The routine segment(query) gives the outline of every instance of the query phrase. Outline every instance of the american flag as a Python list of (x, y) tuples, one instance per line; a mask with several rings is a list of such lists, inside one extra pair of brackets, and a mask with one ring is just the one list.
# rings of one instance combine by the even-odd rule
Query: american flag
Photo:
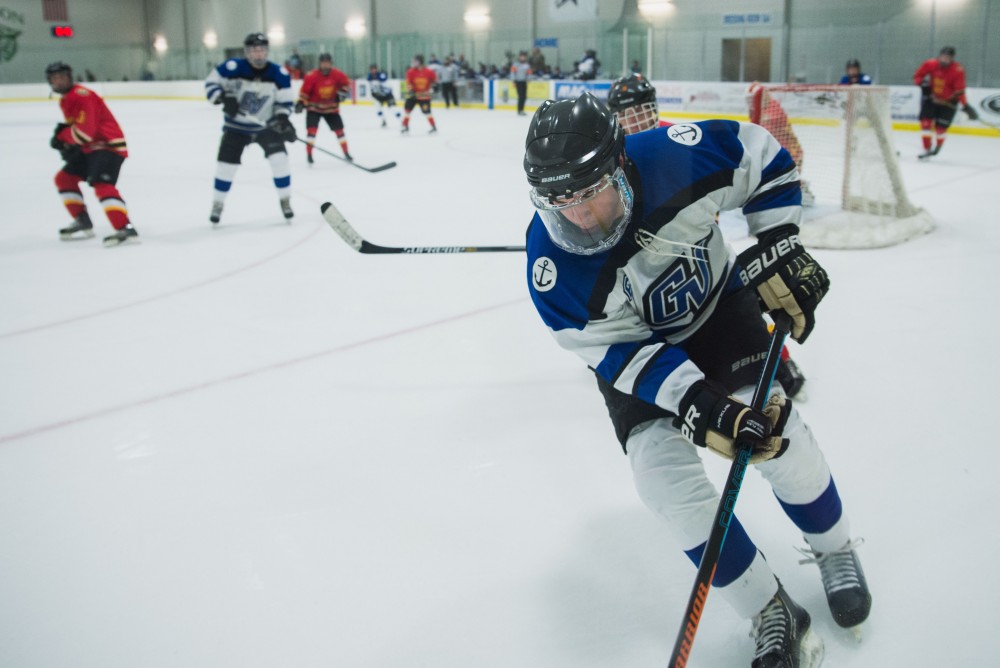
[(68, 17), (67, 0), (42, 0), (43, 10), (43, 20), (48, 21), (64, 22), (69, 20)]

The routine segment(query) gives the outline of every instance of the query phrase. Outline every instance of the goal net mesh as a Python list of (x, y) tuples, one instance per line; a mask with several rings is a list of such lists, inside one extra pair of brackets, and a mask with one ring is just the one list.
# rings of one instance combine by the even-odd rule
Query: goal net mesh
[(891, 113), (889, 88), (874, 86), (754, 85), (749, 94), (750, 120), (768, 129), (789, 152), (797, 164), (803, 189), (803, 222), (800, 233), (803, 243), (814, 247), (852, 249), (890, 246), (929, 232), (935, 227), (928, 212), (911, 204), (904, 186), (891, 133)]

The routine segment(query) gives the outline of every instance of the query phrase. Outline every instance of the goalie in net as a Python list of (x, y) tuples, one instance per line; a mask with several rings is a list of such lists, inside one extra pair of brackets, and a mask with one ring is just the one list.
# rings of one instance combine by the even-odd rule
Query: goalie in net
[(790, 153), (799, 169), (803, 193), (804, 214), (800, 237), (807, 246), (831, 248), (873, 248), (894, 245), (931, 231), (935, 225), (928, 213), (910, 202), (901, 175), (891, 134), (891, 114), (888, 88), (876, 86), (796, 85), (768, 85), (753, 83), (748, 94), (750, 120), (766, 128)]

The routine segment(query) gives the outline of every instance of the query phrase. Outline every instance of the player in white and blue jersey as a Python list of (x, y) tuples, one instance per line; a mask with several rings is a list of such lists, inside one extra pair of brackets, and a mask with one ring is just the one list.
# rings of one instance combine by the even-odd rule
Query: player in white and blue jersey
[(376, 102), (377, 115), (381, 123), (381, 127), (385, 128), (388, 125), (384, 115), (383, 107), (388, 108), (394, 108), (397, 121), (401, 121), (401, 113), (399, 109), (396, 105), (394, 94), (391, 88), (388, 84), (388, 76), (386, 72), (379, 69), (375, 63), (370, 65), (370, 70), (367, 78), (372, 96)]
[(219, 150), (210, 222), (219, 223), (226, 196), (230, 190), (244, 150), (251, 142), (261, 146), (270, 165), (282, 212), (286, 220), (294, 216), (290, 204), (290, 165), (284, 142), (296, 141), (295, 131), (289, 119), (294, 103), (290, 76), (285, 68), (268, 60), (268, 38), (262, 33), (251, 33), (244, 41), (246, 58), (229, 59), (210, 72), (205, 81), (205, 89), (208, 100), (223, 107), (224, 118), (223, 133)]
[[(785, 513), (802, 532), (820, 569), (832, 613), (840, 626), (855, 627), (867, 618), (871, 601), (842, 503), (829, 468), (808, 427), (779, 390), (761, 412), (747, 405), (770, 339), (760, 311), (784, 310), (793, 318), (792, 337), (803, 343), (814, 328), (814, 310), (830, 285), (825, 272), (797, 240), (802, 198), (794, 160), (762, 126), (725, 120), (678, 124), (625, 136), (610, 110), (588, 93), (575, 99), (545, 102), (536, 112), (528, 133), (524, 163), (536, 212), (527, 231), (527, 277), (534, 306), (560, 346), (577, 353), (594, 371), (617, 435), (630, 460), (640, 498), (672, 527), (692, 562), (699, 563), (720, 497), (706, 475), (697, 449), (700, 445), (732, 459), (737, 437), (754, 442), (753, 463), (771, 485)], [(810, 614), (791, 599), (735, 516), (712, 581), (740, 615), (752, 619), (757, 648), (753, 668), (810, 665), (822, 651), (822, 642), (809, 631)], [(758, 243), (737, 257), (725, 241), (715, 219), (716, 211), (741, 208)]]

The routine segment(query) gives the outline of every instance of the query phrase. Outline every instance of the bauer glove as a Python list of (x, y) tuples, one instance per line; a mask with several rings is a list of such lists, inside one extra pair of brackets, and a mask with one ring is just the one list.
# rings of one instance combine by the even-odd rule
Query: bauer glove
[(279, 135), (284, 142), (294, 142), (296, 139), (296, 132), (294, 127), (285, 113), (272, 118), (267, 124), (268, 127)]
[(791, 337), (801, 343), (807, 339), (815, 324), (814, 311), (829, 289), (830, 282), (825, 271), (802, 246), (795, 226), (788, 225), (766, 234), (759, 239), (758, 243), (739, 254), (738, 262), (741, 267), (741, 277), (745, 285), (755, 288), (763, 311), (784, 311), (793, 319)]
[(772, 395), (762, 411), (758, 411), (731, 396), (727, 396), (723, 387), (710, 381), (701, 380), (694, 383), (685, 394), (680, 404), (680, 416), (675, 419), (675, 424), (686, 438), (698, 446), (705, 447), (728, 459), (734, 459), (742, 442), (752, 444), (751, 465), (781, 456), (788, 447), (788, 439), (782, 438), (782, 432), (791, 411), (791, 401), (776, 393)]
[(970, 104), (966, 104), (962, 107), (964, 112), (968, 117), (969, 119), (975, 121), (979, 119), (979, 116), (975, 109)]

